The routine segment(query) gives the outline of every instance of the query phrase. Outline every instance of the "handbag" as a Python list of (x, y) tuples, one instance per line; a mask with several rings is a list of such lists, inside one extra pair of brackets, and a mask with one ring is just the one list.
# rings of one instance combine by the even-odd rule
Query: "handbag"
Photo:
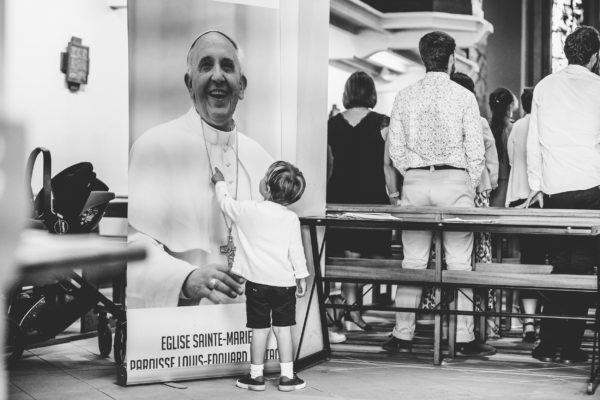
[[(91, 162), (81, 162), (70, 166), (51, 178), (51, 155), (48, 149), (41, 147), (36, 147), (31, 153), (28, 159), (26, 169), (26, 183), (31, 201), (32, 217), (33, 222), (42, 223), (49, 232), (62, 234), (67, 233), (87, 233), (96, 228), (110, 201), (115, 198), (114, 193), (110, 192), (108, 186), (95, 176)], [(31, 188), (32, 177), (35, 161), (41, 153), (43, 157), (43, 187), (35, 197)]]

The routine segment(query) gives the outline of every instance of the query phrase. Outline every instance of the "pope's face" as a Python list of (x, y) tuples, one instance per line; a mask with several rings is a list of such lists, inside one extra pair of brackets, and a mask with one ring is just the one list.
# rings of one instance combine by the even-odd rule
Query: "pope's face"
[(233, 128), (233, 116), (238, 100), (243, 99), (246, 83), (246, 79), (242, 74), (239, 60), (236, 51), (231, 42), (218, 33), (209, 33), (202, 37), (196, 42), (189, 55), (190, 63), (189, 71), (185, 76), (185, 82), (192, 100), (197, 111), (205, 122), (218, 129), (229, 130)]

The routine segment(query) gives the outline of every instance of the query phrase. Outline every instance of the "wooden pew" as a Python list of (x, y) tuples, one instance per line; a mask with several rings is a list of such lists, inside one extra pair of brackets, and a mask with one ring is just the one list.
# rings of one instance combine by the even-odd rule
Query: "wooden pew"
[[(441, 238), (444, 232), (488, 232), (505, 234), (557, 235), (572, 237), (600, 237), (600, 210), (579, 210), (488, 208), (475, 208), (411, 207), (364, 205), (327, 204), (327, 215), (301, 217), (301, 224), (308, 229), (312, 254), (312, 264), (317, 267), (321, 262), (317, 228), (326, 227), (353, 229), (388, 229), (432, 231), (436, 250), (435, 269), (416, 272), (412, 270), (402, 270), (397, 260), (389, 264), (385, 262), (370, 260), (368, 265), (363, 261), (326, 261), (325, 276), (321, 277), (320, 268), (315, 268), (315, 283), (331, 281), (361, 282), (395, 284), (433, 285), (444, 290), (465, 287), (489, 287), (515, 289), (554, 290), (593, 292), (599, 297), (597, 276), (581, 276), (550, 274), (544, 265), (532, 271), (530, 266), (505, 265), (475, 265), (475, 271), (446, 271), (442, 269), (442, 251)], [(430, 310), (434, 315), (434, 364), (438, 366), (441, 362), (441, 313), (464, 314), (460, 310)], [(597, 350), (598, 338), (596, 333), (594, 340), (590, 377), (588, 381), (588, 393), (593, 393), (600, 377), (600, 368), (595, 361), (599, 359)], [(413, 309), (400, 309), (392, 307), (368, 306), (364, 309), (383, 309), (393, 311), (417, 311)], [(593, 320), (595, 330), (600, 323), (594, 317), (572, 316), (579, 319)], [(471, 312), (475, 315), (498, 315), (497, 312)], [(317, 290), (321, 306), (325, 302), (321, 291)], [(323, 334), (328, 349), (326, 326), (322, 326)], [(522, 316), (514, 313), (503, 313), (508, 316)], [(556, 316), (552, 317), (569, 319), (571, 316)], [(322, 316), (326, 312), (321, 308)]]
[[(473, 271), (442, 270), (441, 280), (436, 280), (434, 269), (419, 270), (402, 268), (402, 260), (385, 259), (345, 258), (329, 257), (326, 262), (323, 280), (329, 282), (348, 282), (395, 285), (400, 284), (427, 285), (448, 288), (454, 291), (454, 298), (456, 299), (458, 287), (545, 290), (563, 290), (595, 293), (598, 287), (596, 275), (551, 274), (553, 267), (548, 265), (505, 263), (475, 263)], [(448, 346), (450, 358), (455, 356), (456, 315), (451, 313)], [(455, 305), (451, 303), (450, 310), (456, 311)], [(485, 317), (483, 317), (481, 326), (485, 327)]]
[[(508, 288), (515, 286), (520, 287), (536, 281), (545, 282), (547, 287), (555, 278), (548, 278), (544, 281), (539, 281), (540, 275), (550, 275), (553, 266), (547, 265), (500, 263), (475, 263), (473, 271), (442, 271), (442, 280), (436, 280), (435, 276), (434, 265), (430, 265), (428, 269), (421, 270), (409, 269), (402, 269), (402, 260), (392, 259), (341, 258), (335, 257), (329, 257), (326, 262), (323, 280), (329, 282), (350, 282), (393, 285), (402, 284), (409, 284), (440, 287), (443, 283), (459, 285), (464, 282), (465, 286), (495, 287)], [(450, 328), (449, 349), (450, 355), (454, 356), (455, 315), (450, 320)], [(480, 331), (485, 332), (485, 317), (481, 317), (480, 322)], [(574, 284), (572, 280), (568, 280), (563, 283), (569, 285)]]
[[(413, 283), (434, 284), (442, 283), (453, 284), (463, 282), (467, 285), (476, 286), (512, 288), (506, 283), (512, 283), (519, 287), (531, 283), (535, 284), (540, 275), (549, 275), (553, 269), (551, 265), (493, 263), (477, 263), (472, 271), (442, 271), (442, 281), (435, 280), (435, 272), (433, 268), (420, 270), (402, 268), (402, 260), (390, 259), (374, 259), (329, 257), (326, 262), (323, 280), (337, 282), (377, 283), (384, 284)], [(544, 282), (549, 286), (554, 278), (550, 278)], [(578, 280), (567, 280), (567, 285)], [(578, 286), (573, 290), (578, 290)], [(490, 282), (489, 286), (486, 282)]]
[(500, 288), (519, 289), (546, 290), (560, 290), (571, 291), (594, 292), (597, 290), (597, 277), (593, 275), (548, 274), (538, 274), (510, 272), (454, 271), (445, 271), (442, 272), (442, 283), (446, 286), (455, 286)]
[[(505, 262), (495, 263), (476, 263), (473, 269), (479, 272), (492, 272), (507, 273), (530, 274), (551, 274), (553, 267), (550, 265), (529, 264), (511, 263)], [(484, 316), (478, 316), (479, 322), (480, 339), (484, 340), (486, 339), (487, 325), (487, 318)], [(512, 310), (512, 293), (509, 293), (506, 299), (507, 300), (506, 307), (507, 310)], [(499, 300), (502, 296), (502, 288), (498, 288), (494, 291)], [(496, 304), (496, 311), (500, 312), (502, 307), (500, 300)], [(479, 293), (486, 298), (488, 293)], [(510, 330), (510, 318), (507, 322)]]
[(346, 282), (367, 283), (390, 284), (406, 283), (423, 284), (436, 284), (435, 271), (431, 269), (419, 270), (412, 270), (402, 269), (402, 261), (390, 259), (336, 258), (328, 258), (325, 268), (324, 280), (334, 282)]

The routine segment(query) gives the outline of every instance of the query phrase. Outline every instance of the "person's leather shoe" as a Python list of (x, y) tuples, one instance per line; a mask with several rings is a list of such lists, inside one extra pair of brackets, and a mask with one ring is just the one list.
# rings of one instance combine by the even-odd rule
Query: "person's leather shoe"
[(474, 340), (474, 341), (463, 343), (457, 342), (457, 353), (466, 356), (487, 356), (496, 354), (496, 349), (489, 345), (482, 343), (478, 342)]
[(553, 362), (556, 358), (556, 350), (554, 347), (546, 346), (540, 343), (532, 352), (532, 357), (537, 359), (543, 362)]
[(563, 349), (560, 354), (559, 362), (566, 364), (579, 363), (585, 362), (588, 360), (588, 356), (583, 350), (579, 349)]
[(381, 347), (385, 350), (392, 353), (396, 353), (401, 352), (406, 353), (412, 351), (412, 341), (399, 339), (393, 336)]

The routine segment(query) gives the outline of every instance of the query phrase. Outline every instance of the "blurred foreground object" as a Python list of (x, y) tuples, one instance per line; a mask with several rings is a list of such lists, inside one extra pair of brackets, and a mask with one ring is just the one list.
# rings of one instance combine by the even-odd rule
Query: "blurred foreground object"
[(110, 317), (115, 320), (114, 358), (117, 363), (123, 362), (125, 355), (125, 345), (126, 337), (125, 328), (126, 316), (123, 303), (117, 303), (105, 296), (84, 277), (88, 274), (92, 274), (98, 278), (114, 278), (125, 274), (126, 262), (144, 259), (147, 250), (142, 246), (128, 246), (123, 238), (105, 238), (95, 234), (55, 235), (39, 230), (28, 229), (23, 233), (16, 254), (16, 263), (18, 267), (18, 280), (8, 297), (10, 329), (4, 352), (10, 362), (17, 362), (25, 348), (45, 341), (55, 337), (83, 315), (92, 310), (98, 315), (98, 342), (101, 357), (110, 355), (112, 344), (112, 334), (109, 324)]
[[(14, 260), (16, 248), (25, 219), (25, 190), (23, 177), (24, 173), (24, 134), (21, 128), (11, 124), (0, 116), (0, 245), (0, 278), (2, 293), (0, 297), (0, 309), (5, 310), (5, 294), (14, 277), (15, 264)], [(0, 374), (0, 399), (7, 398), (4, 356), (0, 361), (2, 367)], [(0, 318), (0, 338), (4, 344), (5, 318)]]

